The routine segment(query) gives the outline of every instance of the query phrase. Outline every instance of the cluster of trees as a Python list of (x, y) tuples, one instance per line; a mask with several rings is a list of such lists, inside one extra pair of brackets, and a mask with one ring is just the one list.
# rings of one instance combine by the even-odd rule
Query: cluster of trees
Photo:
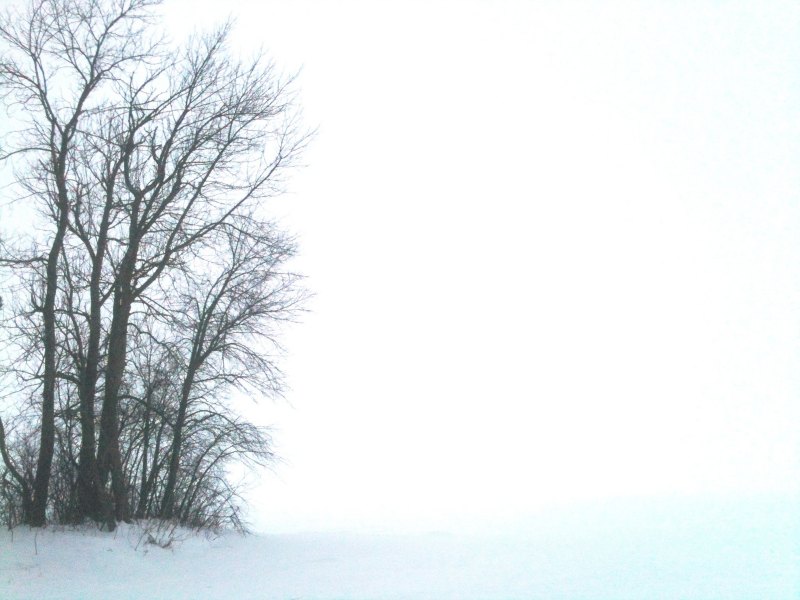
[(16, 210), (28, 223), (0, 245), (0, 268), (7, 276), (1, 333), (5, 424), (0, 420), (2, 510), (9, 524), (96, 521), (113, 531), (118, 521), (151, 517), (177, 520), (194, 526), (241, 525), (239, 497), (229, 470), (234, 462), (263, 464), (273, 456), (268, 432), (238, 416), (229, 406), (232, 389), (267, 396), (281, 392), (281, 376), (275, 365), (281, 323), (292, 319), (304, 301), (304, 291), (286, 264), (296, 250), (293, 241), (265, 214), (264, 201), (280, 191), (283, 172), (294, 163), (307, 137), (295, 127), (296, 113), (288, 84), (262, 56), (245, 62), (230, 54), (227, 26), (176, 47), (157, 36), (153, 9), (159, 0), (34, 0), (23, 10), (7, 13), (0, 22), (0, 93), (16, 127), (3, 138), (2, 159), (15, 167)]

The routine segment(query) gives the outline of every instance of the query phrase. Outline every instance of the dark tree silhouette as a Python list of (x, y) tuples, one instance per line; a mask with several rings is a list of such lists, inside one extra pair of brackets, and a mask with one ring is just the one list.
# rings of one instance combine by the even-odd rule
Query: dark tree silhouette
[[(224, 413), (220, 403), (201, 429), (194, 429), (195, 408), (231, 388), (258, 381), (266, 391), (279, 392), (280, 382), (272, 356), (263, 354), (275, 340), (270, 324), (294, 315), (303, 296), (296, 288), (297, 278), (283, 270), (295, 247), (264, 214), (264, 200), (280, 191), (283, 171), (292, 165), (308, 138), (297, 130), (289, 85), (261, 55), (247, 63), (233, 58), (228, 49), (230, 26), (194, 38), (178, 49), (154, 35), (153, 0), (34, 0), (24, 12), (8, 13), (0, 22), (0, 39), (7, 49), (0, 62), (0, 85), (9, 111), (22, 126), (6, 138), (2, 158), (18, 164), (18, 184), (38, 212), (40, 232), (28, 242), (3, 246), (2, 263), (13, 270), (26, 294), (14, 307), (12, 339), (20, 352), (12, 368), (21, 380), (39, 387), (38, 459), (32, 483), (19, 471), (4, 442), (4, 462), (26, 507), (25, 522), (44, 525), (55, 452), (60, 462), (58, 513), (62, 519), (103, 521), (109, 529), (135, 515), (175, 516), (181, 472), (192, 473), (182, 492), (181, 518), (190, 512), (203, 482), (216, 467), (204, 463), (218, 451), (218, 439), (190, 470), (184, 454), (197, 451), (192, 437), (214, 440)], [(244, 448), (260, 461), (269, 455), (267, 437), (230, 418), (240, 435), (226, 434), (238, 451), (220, 454), (215, 466)], [(125, 437), (125, 427), (138, 437)], [(133, 476), (140, 489), (130, 488)]]

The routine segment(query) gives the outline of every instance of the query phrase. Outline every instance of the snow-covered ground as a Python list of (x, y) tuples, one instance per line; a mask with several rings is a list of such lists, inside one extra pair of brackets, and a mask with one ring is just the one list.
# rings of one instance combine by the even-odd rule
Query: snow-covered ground
[(763, 499), (742, 501), (666, 501), (602, 503), (580, 508), (544, 511), (523, 521), (489, 524), (470, 533), (382, 534), (334, 533), (204, 537), (179, 532), (177, 545), (167, 550), (147, 543), (141, 527), (122, 527), (113, 535), (85, 529), (79, 531), (19, 529), (0, 533), (0, 598), (7, 599), (332, 599), (544, 599), (795, 600), (800, 597), (800, 513), (796, 499)]

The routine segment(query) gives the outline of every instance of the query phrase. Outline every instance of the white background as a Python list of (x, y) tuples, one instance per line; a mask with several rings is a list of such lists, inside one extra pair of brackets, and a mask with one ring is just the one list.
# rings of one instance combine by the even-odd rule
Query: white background
[(316, 295), (304, 323), (287, 330), (285, 368), (291, 388), (285, 401), (260, 403), (257, 418), (273, 425), (281, 463), (253, 490), (251, 520), (269, 531), (344, 528), (444, 528), (477, 520), (518, 516), (552, 505), (623, 497), (797, 492), (799, 487), (800, 373), (800, 10), (795, 2), (360, 2), (167, 0), (164, 16), (174, 36), (236, 15), (235, 44), (245, 53), (261, 45), (288, 74), (301, 68), (296, 87), (307, 125), (319, 132), (275, 211), (300, 238), (297, 265)]

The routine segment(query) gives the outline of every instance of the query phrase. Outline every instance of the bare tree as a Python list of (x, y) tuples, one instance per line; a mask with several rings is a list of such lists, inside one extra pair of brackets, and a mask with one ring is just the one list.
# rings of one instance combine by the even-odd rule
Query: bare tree
[(282, 271), (284, 263), (295, 252), (291, 242), (275, 232), (274, 226), (247, 218), (239, 220), (218, 232), (222, 242), (211, 246), (219, 251), (213, 263), (206, 261), (209, 266), (204, 273), (185, 272), (185, 289), (181, 308), (172, 313), (181, 321), (174, 330), (190, 334), (174, 346), (181, 352), (184, 373), (170, 451), (170, 460), (162, 508), (163, 518), (172, 518), (174, 513), (174, 494), (186, 424), (193, 404), (204, 397), (211, 398), (220, 386), (234, 386), (275, 393), (280, 390), (280, 375), (271, 359), (264, 354), (264, 347), (275, 343), (271, 324), (290, 317), (305, 297), (296, 287), (296, 276)]
[[(297, 132), (288, 84), (261, 55), (246, 63), (233, 58), (228, 49), (230, 26), (191, 39), (182, 50), (147, 34), (156, 0), (34, 0), (25, 12), (6, 15), (0, 23), (0, 38), (9, 50), (0, 63), (0, 84), (7, 105), (24, 125), (9, 139), (4, 158), (22, 159), (19, 182), (49, 228), (47, 240), (35, 239), (33, 251), (6, 250), (4, 262), (19, 269), (30, 284), (29, 307), (18, 312), (18, 333), (31, 347), (41, 343), (41, 368), (34, 364), (29, 376), (41, 385), (40, 443), (28, 522), (39, 526), (45, 523), (49, 484), (57, 435), (66, 466), (74, 462), (74, 439), (79, 439), (74, 499), (76, 518), (103, 519), (109, 527), (142, 511), (146, 498), (131, 503), (122, 448), (120, 407), (127, 390), (142, 389), (128, 369), (131, 330), (137, 311), (171, 326), (193, 331), (171, 435), (161, 513), (172, 516), (187, 411), (196, 388), (215, 379), (197, 381), (197, 374), (215, 364), (214, 356), (225, 355), (228, 364), (247, 366), (264, 375), (277, 372), (271, 362), (237, 340), (292, 309), (289, 291), (296, 278), (279, 276), (273, 269), (290, 255), (291, 247), (261, 215), (264, 199), (280, 190), (280, 176), (302, 149), (307, 137)], [(175, 318), (167, 288), (177, 281), (209, 302), (191, 323)], [(232, 260), (210, 280), (194, 280), (186, 276), (218, 251)], [(153, 429), (142, 430), (142, 481), (152, 480), (153, 463), (148, 459)], [(153, 422), (155, 380), (144, 387), (144, 425)], [(56, 417), (57, 396), (63, 392), (68, 414), (76, 405), (80, 425)], [(224, 385), (236, 385), (249, 377), (232, 371), (215, 376)], [(244, 311), (235, 319), (222, 318), (220, 310), (238, 310)], [(280, 280), (281, 301), (270, 305), (275, 285)], [(97, 431), (97, 400), (103, 399)], [(259, 235), (252, 225), (269, 227)], [(249, 270), (248, 278), (239, 271), (245, 264)]]
[(142, 11), (153, 3), (149, 0), (128, 0), (124, 2), (107, 3), (91, 0), (80, 2), (42, 0), (30, 3), (26, 12), (7, 16), (0, 23), (0, 36), (9, 51), (0, 64), (0, 85), (13, 106), (24, 107), (22, 119), (28, 122), (23, 134), (17, 138), (11, 152), (28, 154), (29, 175), (22, 181), (28, 191), (41, 202), (41, 208), (50, 217), (54, 226), (44, 259), (46, 265), (43, 301), (36, 309), (41, 316), (44, 355), (42, 378), (41, 438), (30, 517), (31, 525), (44, 525), (55, 435), (54, 419), (56, 376), (56, 296), (58, 288), (58, 264), (69, 221), (70, 207), (75, 204), (80, 187), (72, 177), (75, 141), (81, 135), (82, 121), (105, 110), (104, 84), (115, 79), (127, 64), (141, 59), (135, 41), (144, 17)]
[[(145, 83), (131, 82), (122, 93), (129, 110), (121, 126), (119, 153), (123, 158), (118, 196), (124, 198), (127, 230), (115, 277), (98, 455), (101, 484), (111, 475), (118, 520), (125, 517), (122, 510), (127, 505), (118, 444), (118, 397), (126, 362), (128, 322), (133, 305), (169, 269), (192, 257), (194, 247), (242, 211), (248, 211), (272, 189), (270, 183), (277, 170), (293, 158), (299, 147), (287, 126), (281, 85), (277, 82), (270, 67), (255, 63), (245, 66), (232, 61), (224, 53), (229, 30), (224, 28), (192, 45), (176, 63), (159, 64), (145, 78)], [(172, 75), (167, 91), (161, 91), (160, 78), (165, 72)]]

